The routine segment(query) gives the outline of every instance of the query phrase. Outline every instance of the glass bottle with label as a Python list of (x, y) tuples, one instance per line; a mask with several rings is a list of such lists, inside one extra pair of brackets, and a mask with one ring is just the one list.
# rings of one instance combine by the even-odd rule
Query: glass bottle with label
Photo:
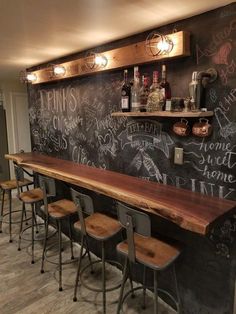
[(171, 88), (169, 82), (167, 81), (166, 70), (166, 65), (162, 65), (162, 79), (160, 85), (163, 89), (164, 97), (164, 106), (166, 106), (166, 102), (171, 99)]
[(131, 93), (131, 110), (134, 112), (139, 112), (140, 110), (140, 79), (139, 74), (138, 67), (134, 67), (134, 82)]
[(149, 93), (148, 78), (147, 76), (143, 75), (142, 78), (142, 85), (140, 89), (140, 111), (142, 112), (146, 112), (147, 106), (147, 101)]
[(150, 88), (150, 92), (148, 96), (147, 105), (147, 110), (148, 112), (157, 111), (162, 111), (163, 109), (164, 101), (164, 97), (162, 87), (159, 85), (158, 80), (158, 71), (154, 71), (153, 74), (153, 82)]
[(129, 83), (128, 82), (128, 70), (124, 70), (124, 82), (122, 86), (121, 93), (121, 108), (122, 112), (129, 112), (131, 109), (131, 87)]

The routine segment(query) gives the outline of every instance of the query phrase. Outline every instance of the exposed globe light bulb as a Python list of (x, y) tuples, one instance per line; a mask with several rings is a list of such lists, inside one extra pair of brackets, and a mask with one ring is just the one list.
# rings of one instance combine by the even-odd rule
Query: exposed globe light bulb
[(173, 46), (172, 42), (167, 39), (163, 37), (163, 38), (160, 39), (157, 44), (157, 48), (160, 52), (160, 54), (163, 54), (168, 53), (172, 50)]
[(27, 73), (26, 76), (27, 81), (29, 82), (33, 82), (37, 80), (37, 75), (34, 73)]
[(99, 66), (106, 66), (107, 62), (107, 58), (106, 57), (101, 55), (97, 55), (96, 57), (95, 55), (95, 64)]
[(54, 65), (53, 71), (55, 75), (65, 75), (66, 71), (65, 67), (60, 65), (56, 65), (55, 67)]

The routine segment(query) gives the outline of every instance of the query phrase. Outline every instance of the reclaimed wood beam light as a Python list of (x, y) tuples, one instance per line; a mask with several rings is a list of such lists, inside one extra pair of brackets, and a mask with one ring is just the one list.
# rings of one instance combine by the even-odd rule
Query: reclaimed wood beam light
[(146, 41), (142, 41), (134, 44), (129, 45), (119, 48), (99, 53), (99, 57), (101, 55), (107, 60), (107, 64), (104, 66), (95, 66), (97, 67), (88, 66), (88, 56), (60, 64), (60, 66), (65, 68), (66, 72), (64, 75), (52, 75), (51, 67), (46, 67), (36, 71), (30, 72), (37, 76), (36, 80), (32, 81), (32, 84), (36, 84), (58, 80), (97, 73), (130, 66), (149, 63), (161, 60), (166, 60), (166, 59), (182, 57), (190, 55), (190, 32), (180, 31), (175, 33), (169, 34), (167, 35), (169, 39), (173, 44), (173, 47), (171, 51), (165, 54), (153, 55), (149, 55), (147, 52)]

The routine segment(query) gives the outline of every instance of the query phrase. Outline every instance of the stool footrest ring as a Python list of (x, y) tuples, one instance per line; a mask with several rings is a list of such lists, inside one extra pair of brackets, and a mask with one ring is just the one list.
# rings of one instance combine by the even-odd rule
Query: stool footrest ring
[[(83, 275), (84, 271), (88, 268), (97, 263), (101, 263), (103, 261), (101, 260), (97, 260), (90, 263), (81, 269), (80, 276), (80, 280), (81, 284), (89, 290), (96, 292), (101, 292), (103, 291), (102, 288), (99, 288), (93, 287), (84, 282)], [(112, 291), (119, 288), (121, 285), (122, 279), (121, 281), (116, 284), (117, 285), (110, 287), (108, 287), (104, 290), (107, 292)], [(114, 265), (119, 266), (119, 268), (122, 268), (122, 265), (118, 262), (111, 260), (107, 260), (104, 262)]]
[[(136, 287), (132, 289), (131, 289), (127, 292), (126, 293), (123, 298), (122, 301), (121, 311), (123, 312), (123, 305), (128, 296), (138, 290), (143, 290), (144, 288), (149, 289), (151, 288), (149, 287), (143, 287), (142, 285), (137, 287)], [(175, 298), (171, 295), (171, 293), (164, 289), (158, 288), (157, 290), (164, 294), (168, 296), (171, 301), (175, 304), (177, 313), (178, 313), (179, 309), (179, 305)]]
[[(50, 263), (55, 265), (59, 265), (59, 263), (55, 261), (55, 262), (50, 259), (50, 257), (56, 256), (54, 255), (53, 255), (49, 257), (48, 255), (47, 257), (47, 252), (52, 248), (55, 246), (58, 246), (58, 243), (56, 242), (54, 243), (53, 243), (47, 247), (44, 254), (45, 260), (46, 261)], [(79, 258), (77, 257), (72, 258), (74, 259), (67, 260), (62, 262), (62, 265), (65, 265), (73, 263), (77, 261), (78, 261)], [(64, 244), (70, 241), (70, 240), (66, 241), (63, 241), (62, 244), (64, 243)], [(58, 232), (57, 231), (53, 234), (54, 235), (56, 235), (54, 234)], [(57, 254), (56, 252), (55, 254)]]
[[(2, 222), (8, 224), (10, 224), (9, 220), (4, 220), (4, 216), (5, 217), (10, 215), (10, 212), (5, 213), (2, 217)], [(15, 221), (17, 220), (13, 220), (12, 219), (11, 224), (18, 224), (22, 222), (19, 220)], [(21, 213), (22, 210), (13, 210), (11, 213), (11, 214), (15, 213), (19, 213), (17, 212)], [(31, 217), (27, 218), (24, 218), (23, 221), (24, 222), (31, 220)], [(31, 211), (27, 210), (29, 211), (25, 211), (30, 214), (31, 214)]]

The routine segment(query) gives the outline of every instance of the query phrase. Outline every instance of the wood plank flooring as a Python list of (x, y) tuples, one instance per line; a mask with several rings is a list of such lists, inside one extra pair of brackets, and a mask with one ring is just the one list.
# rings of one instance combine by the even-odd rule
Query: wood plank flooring
[[(31, 252), (29, 246), (31, 242), (25, 241), (22, 242), (22, 249), (19, 253), (17, 249), (17, 234), (19, 226), (14, 224), (14, 232), (13, 243), (9, 243), (8, 224), (3, 223), (3, 232), (0, 236), (0, 314), (7, 314), (74, 314), (78, 313), (89, 314), (102, 313), (101, 293), (97, 293), (89, 290), (83, 286), (79, 286), (78, 293), (78, 302), (73, 302), (73, 288), (77, 266), (76, 263), (63, 266), (63, 291), (59, 293), (58, 288), (56, 265), (46, 262), (44, 275), (40, 273), (40, 268), (42, 248), (42, 241), (37, 241), (35, 249), (35, 264), (32, 265), (30, 256)], [(139, 304), (141, 300), (138, 294), (134, 299), (128, 300), (123, 309), (123, 313), (131, 314), (142, 313), (146, 314), (153, 313), (152, 302), (152, 294), (148, 294), (147, 299), (149, 306), (146, 310), (142, 310)], [(119, 291), (107, 292), (107, 314), (116, 313), (117, 302)], [(100, 286), (101, 282), (99, 264), (94, 276), (90, 272), (84, 273), (84, 280), (91, 285)], [(121, 279), (121, 272), (109, 265), (107, 274), (109, 286)], [(171, 314), (176, 313), (162, 302), (160, 303), (160, 314)], [(79, 250), (79, 245), (75, 244), (76, 255), (78, 256)], [(14, 199), (14, 209), (19, 206), (18, 202)], [(65, 245), (63, 254), (67, 255), (67, 247)], [(87, 262), (86, 257), (83, 261), (84, 266)], [(49, 255), (53, 254), (53, 250)]]

